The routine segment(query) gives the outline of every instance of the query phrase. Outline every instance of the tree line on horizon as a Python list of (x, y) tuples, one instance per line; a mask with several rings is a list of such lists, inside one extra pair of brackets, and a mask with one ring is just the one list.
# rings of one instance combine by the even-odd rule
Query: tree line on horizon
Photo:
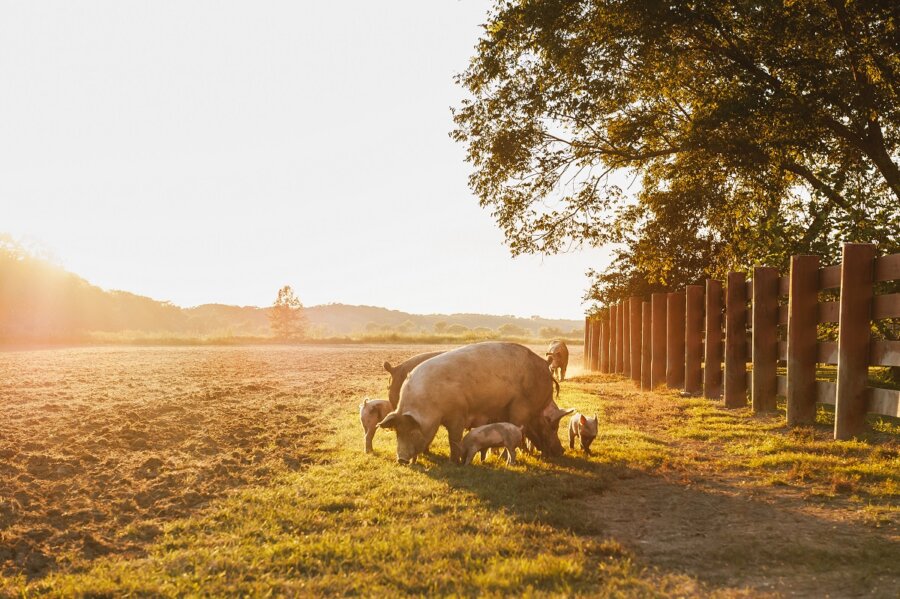
[(370, 306), (351, 306), (340, 304), (304, 307), (290, 286), (280, 289), (271, 307), (245, 307), (214, 304), (186, 308), (127, 292), (104, 290), (44, 259), (6, 235), (0, 234), (0, 343), (60, 342), (200, 339), (269, 338), (286, 340), (339, 338), (380, 339), (433, 339), (541, 338), (547, 336), (564, 336), (564, 330), (570, 330), (570, 337), (581, 338), (577, 321), (471, 314), (447, 315), (418, 315)]

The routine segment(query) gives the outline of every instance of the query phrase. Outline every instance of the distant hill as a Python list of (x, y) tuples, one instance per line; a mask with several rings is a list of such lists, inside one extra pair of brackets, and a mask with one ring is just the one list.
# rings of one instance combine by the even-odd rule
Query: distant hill
[[(187, 308), (122, 291), (106, 291), (45, 260), (35, 257), (7, 238), (0, 237), (0, 341), (59, 340), (77, 340), (99, 334), (152, 337), (265, 337), (270, 335), (267, 308), (210, 304)], [(468, 330), (483, 334), (489, 331), (499, 331), (502, 336), (579, 336), (582, 323), (576, 320), (533, 318), (476, 314), (438, 314), (418, 315), (379, 307), (329, 304), (304, 308), (313, 337), (343, 337), (390, 332), (410, 335), (440, 333), (453, 335), (462, 334)]]

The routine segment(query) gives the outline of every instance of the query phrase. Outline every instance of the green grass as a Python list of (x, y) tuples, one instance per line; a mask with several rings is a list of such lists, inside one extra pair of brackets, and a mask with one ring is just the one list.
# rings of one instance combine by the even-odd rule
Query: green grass
[(604, 464), (646, 463), (659, 462), (660, 447), (638, 436), (611, 430), (610, 441), (614, 451), (593, 462), (569, 456), (550, 463), (525, 454), (513, 468), (495, 458), (483, 466), (463, 468), (447, 463), (444, 438), (435, 443), (436, 452), (415, 467), (401, 467), (392, 460), (392, 438), (382, 433), (376, 437), (376, 455), (364, 456), (355, 422), (348, 416), (323, 446), (323, 460), (302, 472), (279, 472), (269, 486), (246, 489), (221, 502), (200, 516), (172, 524), (145, 559), (100, 561), (89, 571), (56, 575), (19, 589), (26, 594), (108, 596), (121, 595), (262, 594), (464, 595), (595, 594), (661, 597), (688, 584), (683, 577), (655, 573), (635, 563), (634, 556), (614, 540), (603, 538), (601, 531), (579, 523), (566, 508), (567, 500), (602, 491), (608, 476)]
[[(853, 504), (864, 522), (880, 527), (896, 525), (898, 495), (898, 429), (890, 422), (861, 441), (835, 442), (827, 438), (827, 413), (820, 412), (820, 425), (789, 432), (782, 415), (753, 416), (746, 410), (725, 410), (715, 401), (679, 398), (673, 393), (642, 393), (613, 377), (584, 377), (564, 384), (560, 404), (600, 415), (601, 435), (590, 458), (571, 452), (553, 461), (522, 454), (518, 464), (509, 468), (495, 456), (482, 466), (462, 467), (449, 464), (443, 431), (433, 445), (434, 453), (410, 468), (393, 461), (394, 438), (388, 433), (376, 434), (374, 456), (361, 453), (362, 435), (351, 402), (321, 441), (313, 463), (301, 470), (274, 469), (269, 484), (245, 488), (189, 518), (171, 523), (145, 556), (103, 558), (82, 571), (62, 572), (31, 582), (21, 578), (0, 578), (0, 591), (15, 595), (87, 596), (226, 595), (607, 596), (611, 597), (742, 596), (755, 592), (730, 583), (713, 584), (688, 567), (659, 566), (628, 547), (630, 539), (610, 535), (602, 519), (578, 517), (586, 501), (615, 491), (621, 480), (642, 476), (670, 478), (685, 488), (711, 474), (736, 476), (761, 489), (797, 488), (824, 501), (836, 498)], [(861, 580), (871, 572), (891, 572), (896, 564), (888, 545), (881, 549), (874, 538), (865, 542), (860, 558), (847, 559), (830, 548), (805, 554), (798, 549), (787, 554), (810, 572), (824, 572), (836, 564)], [(725, 569), (747, 558), (723, 545), (718, 563)]]
[(675, 432), (676, 437), (722, 444), (722, 455), (715, 460), (719, 468), (737, 471), (765, 473), (761, 482), (765, 484), (802, 485), (807, 492), (821, 496), (852, 495), (858, 500), (891, 504), (895, 510), (900, 494), (900, 425), (894, 418), (870, 417), (870, 429), (860, 440), (836, 441), (832, 438), (834, 412), (830, 406), (818, 405), (816, 425), (791, 429), (785, 426), (785, 405), (781, 403), (777, 412), (769, 415), (753, 415), (748, 409), (726, 410), (716, 402), (699, 399), (684, 400), (685, 412), (690, 418)]

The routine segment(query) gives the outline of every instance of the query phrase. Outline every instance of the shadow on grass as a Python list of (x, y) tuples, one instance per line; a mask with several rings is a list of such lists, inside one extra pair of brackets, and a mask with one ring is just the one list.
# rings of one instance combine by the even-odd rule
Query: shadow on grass
[(524, 521), (535, 522), (588, 539), (610, 539), (634, 552), (644, 564), (663, 573), (684, 574), (718, 589), (750, 588), (756, 591), (785, 592), (802, 596), (861, 594), (890, 597), (900, 582), (895, 563), (900, 543), (864, 525), (804, 512), (802, 499), (776, 502), (758, 489), (752, 492), (733, 481), (711, 481), (702, 488), (622, 463), (605, 463), (571, 454), (554, 459), (525, 458), (511, 469), (490, 456), (486, 465), (458, 466), (437, 455), (423, 472), (427, 475), (474, 494), (495, 510), (502, 511)]

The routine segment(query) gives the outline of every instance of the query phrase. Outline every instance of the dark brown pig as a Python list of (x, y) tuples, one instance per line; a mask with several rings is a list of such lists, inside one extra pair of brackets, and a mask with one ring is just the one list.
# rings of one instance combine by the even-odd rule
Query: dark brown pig
[(444, 353), (443, 351), (436, 351), (416, 355), (395, 366), (391, 366), (389, 362), (385, 361), (383, 365), (384, 369), (390, 374), (390, 378), (388, 400), (393, 408), (396, 408), (399, 398), (401, 386), (406, 379), (409, 373), (417, 366), (423, 362), (431, 358)]
[(569, 351), (567, 346), (564, 341), (556, 340), (551, 342), (546, 354), (551, 372), (559, 381), (564, 381), (569, 358)]

